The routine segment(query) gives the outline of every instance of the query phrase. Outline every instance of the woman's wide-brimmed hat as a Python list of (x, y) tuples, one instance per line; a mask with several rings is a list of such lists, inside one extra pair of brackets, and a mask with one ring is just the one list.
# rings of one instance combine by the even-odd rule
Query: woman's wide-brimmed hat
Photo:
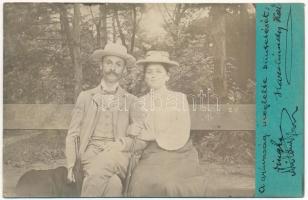
[(134, 65), (136, 61), (136, 59), (131, 55), (127, 53), (127, 51), (126, 47), (120, 44), (114, 43), (107, 43), (104, 49), (98, 49), (94, 51), (90, 58), (91, 58), (96, 61), (99, 62), (101, 61), (103, 57), (108, 56), (116, 56), (121, 58), (125, 60), (128, 66), (129, 65)]
[(142, 59), (136, 62), (137, 65), (140, 65), (145, 66), (146, 64), (153, 63), (160, 63), (165, 65), (163, 66), (170, 67), (177, 67), (180, 65), (177, 62), (170, 60), (169, 55), (169, 53), (165, 51), (148, 51), (146, 55), (145, 59)]

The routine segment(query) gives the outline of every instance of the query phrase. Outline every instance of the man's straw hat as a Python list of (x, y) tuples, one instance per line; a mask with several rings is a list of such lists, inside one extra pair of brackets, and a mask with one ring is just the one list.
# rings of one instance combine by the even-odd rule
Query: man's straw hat
[(128, 65), (134, 65), (136, 61), (134, 57), (131, 55), (127, 53), (127, 51), (126, 47), (120, 44), (114, 43), (108, 43), (105, 47), (104, 49), (99, 49), (95, 50), (91, 56), (92, 59), (99, 62), (101, 61), (103, 57), (108, 56), (116, 56), (121, 58), (125, 60)]

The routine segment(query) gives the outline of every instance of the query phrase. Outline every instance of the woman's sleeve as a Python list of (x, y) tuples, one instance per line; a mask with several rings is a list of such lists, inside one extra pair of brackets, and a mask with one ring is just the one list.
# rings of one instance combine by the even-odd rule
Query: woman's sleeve
[[(136, 98), (132, 104), (131, 104), (129, 112), (130, 112), (130, 114), (131, 124), (136, 123), (140, 125), (138, 126), (143, 126), (146, 115), (146, 113), (143, 107), (142, 100)], [(129, 151), (131, 147), (133, 142), (133, 138), (127, 134), (127, 136), (120, 139), (124, 144), (124, 147), (122, 151)], [(143, 149), (147, 146), (147, 142), (137, 137), (135, 143), (135, 150), (138, 151)], [(128, 127), (127, 131), (129, 129)]]
[(169, 150), (175, 150), (180, 148), (184, 146), (187, 142), (189, 140), (191, 123), (189, 110), (189, 106), (186, 95), (181, 93), (177, 98), (176, 104), (176, 108), (174, 112), (174, 120), (171, 124), (167, 125), (165, 129), (159, 135), (156, 139), (157, 143), (163, 148)]
[(146, 126), (144, 127), (146, 128), (142, 129), (141, 133), (137, 138), (144, 141), (155, 141), (155, 136), (153, 132), (153, 130), (152, 130)]
[(185, 124), (185, 130), (189, 132), (190, 134), (191, 124), (190, 111), (188, 102), (187, 98), (185, 94), (183, 94), (183, 120)]
[(191, 123), (189, 106), (186, 95), (185, 94), (181, 94), (180, 101), (176, 114), (176, 120), (174, 125), (169, 127), (172, 129), (168, 130), (179, 135), (189, 137), (190, 133)]

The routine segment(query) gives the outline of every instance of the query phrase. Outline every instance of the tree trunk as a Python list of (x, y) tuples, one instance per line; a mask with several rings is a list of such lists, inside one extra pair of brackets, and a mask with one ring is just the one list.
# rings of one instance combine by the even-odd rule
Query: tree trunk
[[(74, 66), (75, 54), (74, 56), (73, 43), (74, 43), (71, 29), (68, 18), (67, 7), (66, 9), (65, 5), (59, 5), (60, 17), (61, 28), (61, 32), (63, 37), (62, 48), (67, 45), (69, 50), (69, 54), (71, 58), (72, 62), (72, 66)], [(70, 82), (69, 80), (73, 77), (68, 76), (64, 76), (63, 78), (64, 80), (65, 100), (66, 102), (70, 102), (72, 103), (74, 102), (75, 94), (74, 96), (70, 95), (73, 93), (74, 94), (74, 90), (69, 83)], [(72, 93), (68, 92), (69, 91), (73, 91)]]
[(96, 34), (96, 46), (94, 47), (99, 48), (101, 47), (101, 23), (102, 19), (101, 16), (101, 12), (99, 13), (98, 22), (96, 22), (92, 9), (91, 5), (92, 6), (90, 3), (89, 8), (91, 15), (94, 26), (95, 24)]
[(180, 25), (181, 21), (184, 16), (184, 14), (188, 7), (186, 4), (176, 4), (175, 8), (173, 12), (172, 21), (174, 29), (173, 32), (174, 30), (173, 34), (171, 34), (173, 37), (174, 45), (174, 49), (173, 54), (177, 55), (178, 57), (179, 48), (180, 44), (179, 37), (181, 31), (180, 29)]
[(96, 43), (97, 48), (100, 48), (102, 46), (101, 41), (101, 31), (100, 33), (101, 29), (100, 26), (101, 28), (101, 23), (99, 20), (99, 23), (95, 25), (96, 27), (97, 35), (96, 39), (97, 45)]
[(113, 12), (112, 19), (112, 28), (113, 32), (112, 30), (113, 35), (112, 39), (113, 37), (113, 43), (117, 42), (116, 41), (116, 29), (115, 25), (116, 27), (115, 22), (115, 15)]
[(251, 21), (253, 21), (249, 18), (249, 14), (247, 10), (248, 5), (244, 4), (240, 5), (240, 11), (239, 20), (242, 28), (243, 27), (248, 27), (239, 29), (240, 36), (241, 40), (245, 45), (239, 45), (238, 49), (237, 49), (239, 57), (239, 65), (237, 77), (236, 77), (239, 84), (238, 84), (242, 89), (246, 89), (247, 79), (247, 75), (249, 75), (248, 77), (254, 76), (251, 72), (255, 69), (254, 64), (255, 64), (254, 59), (255, 54), (253, 53), (252, 49), (256, 49), (254, 48), (255, 42), (255, 38), (251, 36), (255, 35), (254, 34), (251, 30), (255, 30), (251, 28)]
[(101, 32), (101, 36), (100, 40), (101, 40), (100, 44), (101, 44), (100, 48), (102, 48), (106, 45), (108, 40), (107, 23), (107, 13), (108, 9), (107, 8), (107, 4), (100, 4), (99, 8), (100, 12), (100, 17), (102, 21), (101, 31), (99, 32)]
[(117, 26), (119, 32), (120, 38), (122, 42), (122, 46), (123, 45), (127, 48), (126, 42), (125, 41), (125, 37), (122, 30), (118, 14), (118, 11), (116, 7), (114, 9), (114, 14)]
[(212, 22), (214, 25), (212, 29), (212, 35), (214, 36), (215, 46), (214, 51), (214, 55), (216, 59), (216, 62), (214, 70), (214, 87), (215, 91), (219, 96), (223, 97), (227, 95), (226, 86), (225, 72), (226, 50), (226, 27), (225, 10), (225, 6), (221, 5), (215, 5), (212, 7), (213, 11)]
[(80, 61), (80, 20), (81, 16), (80, 9), (80, 5), (78, 4), (74, 4), (74, 8), (73, 27), (73, 39), (74, 43), (73, 48), (74, 58), (73, 62), (74, 66), (74, 73), (75, 87), (74, 91), (75, 99), (77, 98), (79, 94), (82, 90), (82, 65)]
[(135, 40), (135, 38), (137, 26), (136, 14), (137, 15), (136, 11), (136, 7), (134, 4), (132, 8), (133, 21), (132, 34), (131, 39), (131, 43), (130, 52), (131, 54), (134, 50)]
[(68, 15), (66, 7), (64, 5), (60, 5), (59, 8), (60, 12), (60, 16), (61, 28), (63, 28), (62, 32), (65, 36), (66, 40), (65, 39), (64, 44), (67, 44), (69, 49), (70, 55), (73, 63), (74, 61), (73, 45), (73, 41), (72, 37), (73, 37), (71, 32), (69, 23), (68, 19)]

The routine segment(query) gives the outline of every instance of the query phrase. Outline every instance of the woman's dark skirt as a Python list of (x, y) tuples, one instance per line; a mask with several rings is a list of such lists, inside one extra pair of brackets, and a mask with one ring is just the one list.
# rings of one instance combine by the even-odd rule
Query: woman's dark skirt
[(178, 150), (174, 151), (168, 151), (159, 147), (155, 141), (152, 141), (144, 151), (133, 173), (129, 190), (129, 196), (136, 197), (179, 197), (202, 196), (204, 195), (205, 183), (204, 177), (201, 176), (201, 172), (199, 167), (198, 154), (191, 141), (188, 142), (185, 146)]

